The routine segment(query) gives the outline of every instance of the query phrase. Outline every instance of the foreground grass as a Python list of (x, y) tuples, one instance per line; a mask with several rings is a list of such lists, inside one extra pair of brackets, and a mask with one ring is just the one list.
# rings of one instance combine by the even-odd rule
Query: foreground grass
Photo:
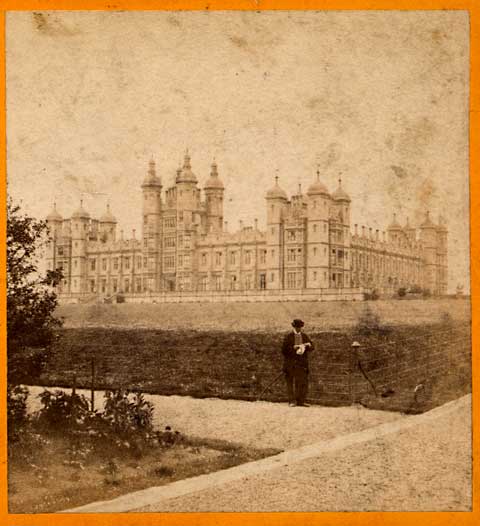
[(264, 450), (250, 449), (220, 441), (193, 439), (185, 439), (169, 447), (158, 447), (141, 453), (124, 451), (120, 456), (109, 449), (80, 459), (75, 442), (63, 436), (36, 436), (33, 441), (28, 436), (18, 443), (10, 445), (10, 453), (8, 477), (9, 491), (9, 513), (50, 513), (79, 506), (99, 500), (108, 500), (133, 491), (166, 484), (179, 480), (228, 468), (240, 464), (260, 459), (280, 452), (274, 449)]

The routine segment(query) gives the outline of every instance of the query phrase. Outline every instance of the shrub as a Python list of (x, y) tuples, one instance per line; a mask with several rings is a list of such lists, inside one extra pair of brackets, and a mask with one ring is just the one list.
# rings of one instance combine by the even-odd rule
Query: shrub
[(397, 294), (399, 298), (401, 298), (405, 297), (407, 293), (407, 289), (404, 287), (402, 287), (398, 289)]
[(116, 297), (116, 303), (125, 303), (125, 297), (122, 293), (118, 293)]
[(422, 293), (424, 298), (427, 298), (431, 296), (431, 291), (429, 289), (425, 288), (426, 289), (423, 289)]
[(120, 389), (115, 391), (106, 391), (103, 418), (109, 422), (110, 426), (115, 433), (122, 437), (128, 437), (132, 434), (147, 434), (151, 432), (153, 427), (153, 405), (149, 402), (145, 400), (143, 394), (138, 392), (132, 394), (127, 390)]
[(375, 289), (374, 289), (370, 292), (365, 292), (364, 295), (364, 300), (367, 301), (373, 301), (378, 300), (380, 296), (377, 290)]
[(422, 288), (418, 285), (412, 285), (414, 286), (410, 287), (409, 292), (413, 294), (419, 294), (423, 292)]
[(36, 423), (47, 430), (54, 431), (62, 430), (62, 432), (69, 432), (85, 423), (90, 415), (89, 402), (83, 395), (73, 394), (69, 394), (63, 391), (59, 390), (52, 392), (46, 390), (39, 395), (41, 402), (43, 406), (37, 414)]
[(8, 436), (9, 440), (17, 440), (20, 434), (29, 420), (27, 413), (27, 402), (29, 391), (25, 386), (20, 385), (18, 386), (7, 386), (7, 410)]

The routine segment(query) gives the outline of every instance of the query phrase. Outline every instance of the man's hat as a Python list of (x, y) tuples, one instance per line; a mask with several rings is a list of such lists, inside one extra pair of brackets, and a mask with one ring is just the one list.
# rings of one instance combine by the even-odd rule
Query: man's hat
[(292, 326), (296, 328), (300, 328), (304, 326), (304, 322), (300, 319), (294, 319), (292, 323)]

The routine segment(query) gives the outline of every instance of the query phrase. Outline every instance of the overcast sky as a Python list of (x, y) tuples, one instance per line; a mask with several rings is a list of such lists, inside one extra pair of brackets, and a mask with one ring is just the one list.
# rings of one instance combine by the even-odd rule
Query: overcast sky
[(132, 228), (141, 229), (141, 182), (152, 154), (165, 187), (170, 185), (187, 146), (191, 153), (193, 170), (201, 184), (207, 177), (214, 156), (226, 188), (225, 217), (233, 231), (241, 220), (250, 225), (257, 216), (262, 227), (265, 221), (264, 195), (278, 173), (282, 187), (290, 193), (313, 182), (318, 164), (323, 182), (333, 191), (340, 173), (352, 200), (352, 222), (385, 230), (395, 210), (400, 221), (419, 222), (428, 208), (435, 220), (439, 212), (445, 214), (449, 229), (449, 288), (468, 283), (469, 252), (468, 193), (468, 13), (457, 11), (404, 12), (93, 12), (9, 13), (7, 17), (7, 161), (9, 193), (30, 213), (40, 217), (47, 215), (55, 198), (60, 214), (70, 215), (83, 195), (85, 206), (94, 216), (102, 213), (108, 200), (127, 238)]

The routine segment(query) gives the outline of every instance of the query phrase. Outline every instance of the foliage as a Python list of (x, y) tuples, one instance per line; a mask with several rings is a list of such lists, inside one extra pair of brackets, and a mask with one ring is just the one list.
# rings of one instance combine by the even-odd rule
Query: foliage
[(146, 434), (152, 431), (153, 406), (150, 402), (146, 401), (142, 393), (137, 392), (131, 393), (127, 390), (120, 389), (113, 391), (106, 391), (105, 396), (105, 406), (103, 414), (103, 418), (109, 422), (112, 429), (115, 433), (121, 437), (127, 437), (134, 433), (142, 433)]
[(90, 415), (89, 402), (83, 395), (79, 395), (75, 393), (69, 394), (60, 390), (55, 390), (53, 393), (45, 389), (39, 396), (43, 406), (37, 414), (36, 417), (37, 424), (51, 431), (55, 431), (62, 430), (62, 432), (68, 432), (71, 428), (80, 426), (86, 422)]
[(407, 289), (405, 287), (401, 287), (397, 290), (397, 294), (399, 298), (401, 298), (405, 297), (407, 293)]
[(29, 392), (27, 387), (21, 385), (17, 386), (9, 386), (7, 388), (7, 409), (8, 431), (8, 436), (9, 440), (18, 440), (19, 436), (22, 432), (28, 420), (27, 411), (27, 401)]
[(431, 296), (431, 292), (430, 289), (426, 288), (424, 289), (423, 289), (422, 293), (424, 298), (428, 298)]
[(8, 357), (8, 383), (13, 385), (30, 381), (39, 375), (45, 362), (49, 346), (54, 338), (55, 330), (62, 323), (52, 315), (58, 303), (54, 288), (62, 278), (61, 270), (48, 271), (43, 276), (39, 274), (37, 256), (38, 250), (48, 242), (48, 227), (45, 221), (39, 221), (22, 213), (19, 206), (14, 205), (10, 199), (7, 204), (7, 335)]
[(424, 291), (423, 290), (419, 285), (416, 284), (411, 287), (410, 286), (409, 292), (412, 294), (420, 294)]
[(116, 297), (116, 303), (125, 303), (125, 297), (122, 293), (118, 293)]
[(380, 296), (377, 290), (375, 289), (374, 289), (370, 292), (365, 292), (364, 295), (364, 300), (367, 301), (373, 301), (378, 300)]

